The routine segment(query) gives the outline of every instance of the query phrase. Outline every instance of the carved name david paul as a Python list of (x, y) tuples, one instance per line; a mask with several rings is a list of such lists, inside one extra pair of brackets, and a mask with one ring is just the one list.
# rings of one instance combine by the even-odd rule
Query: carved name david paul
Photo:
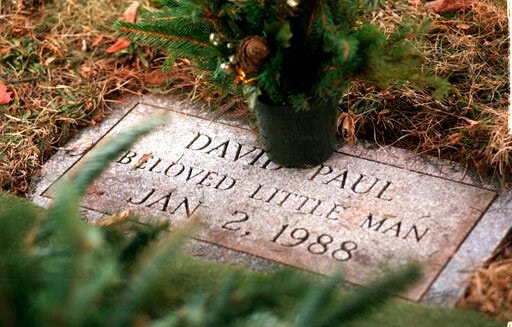
[(265, 156), (265, 150), (252, 146), (248, 146), (236, 141), (228, 140), (218, 140), (206, 134), (200, 133), (198, 132), (186, 146), (185, 148), (190, 150), (197, 151), (231, 161), (268, 170), (278, 170), (282, 168), (281, 166), (275, 164)]
[[(390, 194), (392, 191), (392, 182), (375, 177), (351, 171), (347, 169), (336, 169), (328, 165), (322, 164), (317, 166), (313, 173), (307, 180), (318, 182), (338, 188), (345, 189), (353, 193), (363, 195), (373, 195), (375, 198), (387, 201), (392, 201), (393, 199)], [(283, 167), (273, 164), (265, 155), (265, 150), (252, 146), (248, 146), (236, 141), (224, 140), (218, 140), (206, 134), (198, 132), (184, 148), (215, 156), (235, 162), (240, 162), (244, 164), (270, 170), (277, 170)]]
[(387, 201), (392, 201), (393, 197), (389, 197), (391, 182), (392, 181), (382, 180), (377, 177), (368, 176), (360, 173), (355, 173), (346, 169), (339, 169), (337, 170), (328, 165), (320, 164), (308, 179), (311, 181), (317, 181), (326, 185), (331, 185), (337, 188), (344, 189), (356, 194), (372, 194), (375, 198)]
[(140, 159), (144, 157), (144, 154), (139, 154), (133, 151), (127, 151), (121, 158), (116, 161), (119, 164), (132, 166), (137, 170), (145, 170), (154, 174), (162, 174), (168, 177), (173, 178), (181, 179), (185, 182), (207, 187), (211, 187), (218, 190), (228, 190), (232, 188), (236, 185), (237, 181), (236, 179), (228, 175), (187, 165), (176, 160), (167, 160), (157, 157), (151, 156), (142, 164), (136, 164)]

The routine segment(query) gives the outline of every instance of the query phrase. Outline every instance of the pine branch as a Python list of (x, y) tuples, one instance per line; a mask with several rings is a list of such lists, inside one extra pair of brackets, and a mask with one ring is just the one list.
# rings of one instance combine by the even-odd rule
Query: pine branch
[(295, 327), (304, 327), (315, 326), (321, 313), (322, 309), (326, 303), (330, 302), (332, 294), (336, 291), (336, 287), (339, 283), (341, 279), (340, 274), (336, 274), (331, 277), (320, 287), (311, 289), (310, 292), (302, 302), (298, 310), (298, 318), (295, 323)]
[(190, 231), (183, 231), (174, 238), (169, 238), (161, 245), (152, 249), (145, 255), (146, 259), (141, 260), (138, 265), (138, 269), (134, 271), (132, 278), (127, 281), (127, 289), (121, 294), (120, 299), (114, 308), (109, 320), (109, 326), (116, 326), (121, 327), (133, 324), (132, 318), (145, 300), (148, 293), (158, 279), (158, 275), (164, 270), (166, 266), (170, 264), (176, 256), (184, 239), (185, 235)]
[(214, 302), (211, 304), (207, 314), (205, 318), (205, 326), (220, 326), (220, 322), (224, 320), (230, 320), (229, 314), (229, 310), (232, 305), (231, 301), (232, 297), (237, 285), (236, 284), (235, 275), (225, 277), (222, 287), (220, 291), (217, 295)]
[(159, 39), (168, 40), (179, 41), (199, 46), (205, 48), (213, 48), (209, 43), (200, 41), (190, 38), (174, 35), (154, 32), (148, 31), (139, 30), (139, 29), (122, 26), (118, 30), (127, 34), (143, 36), (150, 36), (155, 37)]
[(201, 0), (194, 0), (197, 4), (203, 8), (205, 14), (207, 19), (216, 29), (218, 33), (224, 34), (221, 26), (218, 21), (218, 18)]
[(174, 68), (174, 64), (177, 58), (172, 53), (168, 52), (167, 55), (167, 56), (163, 64), (162, 65), (162, 71), (165, 72), (169, 72)]
[(180, 1), (178, 0), (159, 0), (159, 1), (163, 6), (170, 7), (170, 8), (179, 6)]
[(314, 22), (315, 22), (316, 17), (318, 8), (322, 5), (322, 0), (316, 0), (311, 11), (311, 14), (308, 23), (304, 40), (304, 45), (305, 47), (308, 43), (312, 32)]
[(385, 301), (393, 296), (392, 294), (402, 292), (413, 283), (417, 281), (421, 277), (421, 273), (419, 267), (415, 265), (411, 265), (399, 271), (389, 274), (382, 279), (373, 283), (353, 294), (351, 298), (340, 306), (336, 308), (329, 314), (323, 316), (325, 317), (318, 326), (325, 327), (335, 326), (345, 322), (351, 321), (372, 309), (374, 309), (378, 306), (383, 304)]
[(104, 290), (108, 288), (118, 276), (118, 267), (115, 260), (110, 261), (98, 266), (98, 262), (89, 262), (89, 269), (99, 266), (90, 274), (91, 279), (85, 282), (81, 279), (80, 284), (70, 296), (70, 300), (64, 311), (66, 318), (70, 326), (87, 326), (86, 321), (89, 316), (89, 311), (103, 294)]
[(267, 64), (262, 72), (258, 81), (258, 85), (266, 95), (270, 97), (270, 100), (274, 103), (282, 103), (284, 94), (282, 94), (279, 83), (280, 81), (279, 76), (283, 58), (282, 51), (278, 50), (276, 55)]
[(332, 14), (331, 9), (330, 9), (328, 4), (321, 4), (320, 7), (320, 15), (322, 23), (322, 25), (325, 31), (324, 33), (327, 32), (333, 35), (337, 35), (340, 33), (339, 32), (336, 28), (333, 21), (332, 20)]
[(293, 94), (289, 96), (289, 102), (292, 106), (294, 108), (305, 111), (311, 109), (310, 104), (311, 98), (306, 95), (306, 94), (302, 93), (300, 94)]
[(139, 19), (138, 22), (141, 23), (161, 22), (166, 22), (179, 19), (186, 19), (190, 17), (188, 15), (174, 16), (168, 16), (167, 13), (163, 13), (166, 14), (161, 17), (144, 17)]

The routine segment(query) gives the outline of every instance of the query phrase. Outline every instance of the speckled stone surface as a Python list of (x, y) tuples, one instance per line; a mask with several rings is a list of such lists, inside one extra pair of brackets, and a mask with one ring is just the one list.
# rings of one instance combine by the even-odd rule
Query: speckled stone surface
[(43, 176), (34, 187), (33, 201), (46, 206), (51, 202), (54, 185), (86, 160), (90, 151), (118, 133), (154, 113), (168, 112), (169, 120), (138, 142), (128, 151), (118, 158), (96, 182), (83, 201), (84, 211), (90, 219), (127, 210), (146, 219), (167, 219), (177, 226), (197, 218), (201, 226), (193, 242), (188, 245), (188, 253), (265, 270), (284, 264), (324, 274), (342, 268), (349, 283), (363, 284), (389, 268), (413, 260), (424, 264), (425, 275), (422, 281), (403, 296), (411, 300), (450, 305), (460, 296), (468, 271), (490, 255), (512, 224), (511, 192), (499, 192), (493, 184), (467, 172), (451, 162), (414, 156), (406, 151), (394, 148), (376, 148), (373, 144), (344, 145), (324, 164), (308, 169), (286, 169), (269, 162), (253, 130), (238, 122), (216, 119), (188, 104), (178, 103), (171, 99), (142, 98), (125, 105), (98, 127), (85, 131), (50, 160), (44, 167)]

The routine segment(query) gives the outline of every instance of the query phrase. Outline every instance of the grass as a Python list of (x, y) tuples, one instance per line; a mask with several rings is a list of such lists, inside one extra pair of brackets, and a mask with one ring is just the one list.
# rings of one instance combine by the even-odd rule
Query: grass
[[(0, 23), (3, 27), (0, 33), (0, 80), (6, 84), (9, 91), (15, 91), (15, 99), (9, 104), (0, 106), (0, 184), (1, 190), (24, 196), (28, 193), (31, 179), (38, 175), (40, 167), (58, 148), (63, 146), (79, 129), (97, 124), (111, 111), (111, 107), (122, 95), (148, 93), (186, 95), (191, 100), (201, 99), (210, 105), (217, 105), (226, 98), (199, 81), (200, 77), (186, 61), (179, 61), (174, 74), (161, 74), (160, 69), (165, 59), (162, 54), (154, 52), (150, 48), (133, 45), (115, 54), (108, 54), (106, 50), (117, 39), (112, 27), (115, 21), (122, 18), (122, 14), (131, 2), (127, 0), (65, 1), (26, 0), (17, 2), (0, 0)], [(241, 109), (241, 99), (223, 102), (219, 107)], [(138, 1), (144, 6), (150, 5), (150, 0)]]
[(493, 316), (502, 321), (512, 321), (512, 229), (509, 234), (488, 261), (474, 272), (470, 279), (470, 283), (463, 298), (457, 304), (459, 307), (481, 311)]
[(393, 1), (375, 19), (386, 28), (393, 28), (404, 17), (428, 18), (433, 20), (427, 37), (418, 41), (418, 47), (424, 55), (424, 69), (450, 82), (451, 90), (445, 98), (432, 98), (432, 90), (411, 88), (406, 85), (393, 89), (378, 89), (362, 81), (354, 82), (345, 97), (345, 110), (354, 115), (356, 137), (373, 140), (382, 145), (393, 145), (460, 162), (468, 167), (493, 176), (505, 185), (512, 181), (512, 136), (508, 131), (509, 81), (508, 60), (509, 41), (507, 12), (503, 2), (488, 0), (478, 1), (474, 6), (463, 12), (441, 16), (425, 13), (422, 2), (413, 0), (404, 5)]
[[(241, 98), (236, 96), (227, 97), (211, 88), (185, 59), (177, 63), (172, 74), (160, 74), (159, 69), (163, 63), (163, 56), (145, 47), (133, 45), (119, 53), (107, 55), (106, 50), (116, 39), (111, 25), (131, 2), (127, 0), (63, 1), (28, 0), (12, 1), (0, 0), (0, 78), (16, 96), (9, 105), (0, 105), (0, 183), (2, 191), (23, 196), (28, 194), (31, 179), (39, 174), (41, 165), (81, 128), (98, 124), (123, 94), (141, 93), (174, 94), (185, 96), (191, 101), (203, 101), (205, 107), (216, 107), (219, 113), (229, 111), (236, 116), (244, 116), (248, 114)], [(418, 42), (418, 47), (424, 52), (424, 68), (451, 82), (451, 92), (446, 98), (432, 99), (430, 90), (421, 90), (410, 87), (379, 89), (364, 81), (354, 81), (344, 98), (343, 109), (352, 122), (353, 129), (345, 130), (340, 126), (340, 133), (349, 140), (356, 138), (373, 140), (382, 145), (393, 145), (457, 161), (499, 179), (505, 187), (512, 179), (512, 137), (507, 130), (509, 95), (508, 47), (509, 40), (506, 4), (503, 0), (482, 0), (466, 11), (440, 16), (426, 13), (420, 0), (411, 0), (406, 3), (388, 2), (383, 11), (370, 18), (390, 29), (407, 16), (433, 19), (429, 34)], [(509, 277), (512, 264), (508, 256), (502, 255), (476, 272), (467, 296), (460, 304), (510, 320), (511, 307), (501, 300), (512, 288)], [(6, 200), (2, 195), (0, 208), (17, 199)], [(144, 6), (152, 5), (150, 0), (139, 1)], [(505, 244), (504, 249), (512, 248)]]
[(3, 27), (0, 33), (0, 78), (16, 96), (10, 104), (0, 106), (0, 185), (2, 190), (21, 195), (26, 195), (32, 177), (36, 176), (42, 163), (81, 128), (95, 125), (109, 112), (111, 103), (121, 94), (129, 92), (141, 92), (144, 88), (142, 74), (145, 69), (142, 62), (152, 62), (152, 52), (147, 49), (130, 50), (118, 56), (107, 55), (105, 50), (115, 39), (110, 27), (123, 13), (118, 9), (126, 5), (127, 1), (79, 1), (17, 1), (0, 1), (0, 23)]

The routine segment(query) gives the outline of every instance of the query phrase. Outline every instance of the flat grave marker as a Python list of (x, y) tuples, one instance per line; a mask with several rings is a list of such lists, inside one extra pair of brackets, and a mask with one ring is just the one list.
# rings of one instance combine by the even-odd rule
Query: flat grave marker
[[(457, 171), (445, 172), (447, 163), (442, 160), (432, 164), (369, 150), (355, 146), (343, 146), (324, 164), (308, 169), (290, 169), (282, 168), (268, 160), (253, 131), (242, 125), (226, 121), (212, 121), (204, 114), (169, 101), (147, 100), (151, 103), (137, 103), (110, 118), (99, 130), (86, 132), (75, 144), (90, 143), (94, 148), (102, 145), (105, 141), (154, 113), (167, 111), (170, 120), (136, 143), (131, 149), (120, 156), (94, 184), (93, 191), (86, 194), (82, 204), (85, 210), (95, 217), (127, 210), (136, 215), (147, 218), (168, 219), (175, 225), (186, 223), (196, 216), (202, 224), (196, 239), (285, 264), (328, 275), (342, 266), (348, 282), (360, 284), (377, 276), (388, 268), (414, 260), (425, 265), (424, 279), (405, 294), (406, 298), (417, 301), (445, 302), (455, 294), (453, 282), (462, 281), (453, 271), (469, 265), (451, 260), (457, 253), (478, 250), (471, 260), (482, 259), (482, 253), (490, 254), (508, 228), (512, 227), (511, 213), (510, 194), (500, 195), (491, 184), (473, 181), (469, 176)], [(45, 166), (47, 173), (35, 188), (34, 201), (47, 206), (52, 196), (56, 182), (70, 174), (88, 158), (89, 150), (77, 155), (60, 153)], [(487, 245), (478, 244), (479, 233), (494, 233)], [(480, 221), (497, 220), (496, 226), (474, 228)], [(390, 149), (398, 153), (402, 150)]]

